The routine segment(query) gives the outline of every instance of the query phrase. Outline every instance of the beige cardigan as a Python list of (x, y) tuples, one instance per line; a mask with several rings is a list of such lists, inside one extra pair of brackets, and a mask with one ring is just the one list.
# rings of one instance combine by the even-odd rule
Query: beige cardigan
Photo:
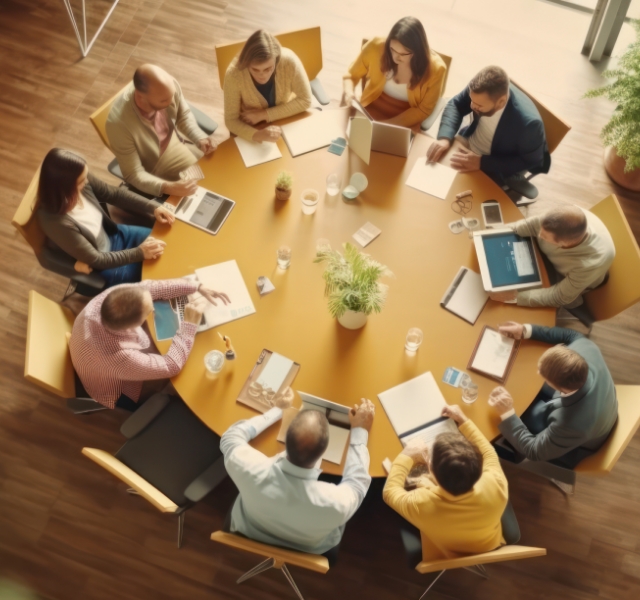
[[(132, 82), (114, 103), (107, 118), (106, 131), (111, 147), (117, 159), (125, 180), (137, 189), (155, 196), (161, 195), (161, 187), (165, 180), (152, 174), (160, 158), (159, 140), (154, 130), (150, 125), (143, 122), (134, 106), (134, 88)], [(199, 128), (198, 124), (182, 94), (179, 84), (174, 80), (176, 91), (172, 102), (166, 109), (170, 123), (184, 136), (194, 143), (206, 137), (206, 133)]]
[(241, 70), (236, 67), (237, 57), (230, 64), (225, 75), (224, 84), (224, 95), (225, 123), (230, 132), (250, 141), (257, 129), (241, 120), (239, 115), (242, 109), (258, 110), (266, 109), (268, 123), (291, 116), (307, 110), (311, 105), (311, 90), (307, 75), (300, 60), (294, 52), (283, 46), (280, 59), (275, 71), (276, 106), (269, 108), (266, 100), (256, 88), (248, 69)]

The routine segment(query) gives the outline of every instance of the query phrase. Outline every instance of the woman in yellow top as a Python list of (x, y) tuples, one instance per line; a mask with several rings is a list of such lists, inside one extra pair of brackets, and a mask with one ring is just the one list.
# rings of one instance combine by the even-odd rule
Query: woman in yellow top
[(278, 126), (271, 126), (258, 130), (254, 126), (262, 122), (270, 123), (302, 112), (311, 107), (311, 90), (308, 78), (300, 60), (294, 52), (281, 46), (276, 38), (263, 30), (258, 30), (249, 37), (240, 53), (230, 64), (225, 75), (224, 90), (225, 123), (230, 132), (247, 140), (275, 142), (282, 134)]
[(375, 120), (407, 127), (417, 126), (430, 115), (442, 94), (446, 68), (444, 61), (436, 52), (430, 50), (425, 31), (420, 21), (413, 17), (404, 17), (393, 26), (386, 40), (379, 36), (367, 42), (343, 79), (343, 105), (349, 105), (354, 95), (355, 86), (365, 77), (366, 81), (360, 102)]

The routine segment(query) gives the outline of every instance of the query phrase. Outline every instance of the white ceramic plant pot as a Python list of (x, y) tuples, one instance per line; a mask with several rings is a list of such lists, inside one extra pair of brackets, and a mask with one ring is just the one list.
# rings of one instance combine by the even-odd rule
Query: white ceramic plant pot
[(355, 312), (348, 309), (342, 316), (337, 319), (340, 324), (345, 328), (353, 330), (361, 328), (366, 324), (367, 320), (367, 315), (361, 312)]

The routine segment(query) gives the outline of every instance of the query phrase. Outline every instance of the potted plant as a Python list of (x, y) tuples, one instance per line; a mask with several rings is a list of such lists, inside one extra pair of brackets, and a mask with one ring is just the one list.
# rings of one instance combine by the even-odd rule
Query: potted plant
[(636, 31), (636, 41), (630, 45), (619, 61), (617, 69), (604, 71), (603, 76), (615, 80), (607, 85), (597, 89), (588, 91), (584, 96), (590, 98), (603, 96), (617, 103), (614, 113), (600, 134), (606, 146), (604, 157), (605, 168), (611, 179), (623, 187), (640, 192), (640, 21), (636, 20), (632, 23)]
[(386, 299), (387, 287), (379, 282), (380, 277), (393, 275), (387, 267), (374, 260), (368, 255), (361, 252), (352, 244), (346, 243), (344, 247), (344, 255), (330, 247), (318, 250), (314, 263), (326, 262), (326, 266), (323, 276), (325, 283), (325, 294), (328, 298), (328, 306), (330, 314), (344, 327), (350, 329), (357, 329), (362, 327), (366, 324), (367, 316), (373, 312), (380, 312)]
[(275, 189), (276, 193), (276, 199), (280, 201), (285, 201), (289, 199), (291, 195), (292, 191), (292, 174), (283, 171), (278, 174), (276, 181), (276, 185)]

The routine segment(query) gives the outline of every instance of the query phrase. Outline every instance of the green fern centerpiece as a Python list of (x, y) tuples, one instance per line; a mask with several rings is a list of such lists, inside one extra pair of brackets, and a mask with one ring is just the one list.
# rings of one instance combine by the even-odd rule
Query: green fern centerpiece
[(608, 123), (602, 129), (601, 136), (606, 146), (611, 146), (615, 147), (617, 154), (626, 161), (624, 172), (628, 173), (640, 167), (640, 20), (634, 20), (633, 25), (636, 31), (636, 41), (631, 44), (619, 60), (617, 69), (604, 71), (602, 75), (606, 78), (615, 80), (604, 87), (588, 91), (585, 95), (586, 99), (603, 96), (617, 103), (615, 111)]
[(341, 318), (347, 310), (368, 315), (374, 312), (378, 313), (382, 310), (387, 294), (387, 286), (378, 282), (382, 276), (391, 276), (392, 274), (387, 267), (372, 259), (369, 255), (362, 253), (353, 245), (349, 243), (344, 243), (344, 256), (336, 250), (328, 249), (318, 252), (314, 263), (326, 262), (326, 266), (323, 276), (325, 283), (325, 294), (328, 298), (328, 309), (333, 318)]

